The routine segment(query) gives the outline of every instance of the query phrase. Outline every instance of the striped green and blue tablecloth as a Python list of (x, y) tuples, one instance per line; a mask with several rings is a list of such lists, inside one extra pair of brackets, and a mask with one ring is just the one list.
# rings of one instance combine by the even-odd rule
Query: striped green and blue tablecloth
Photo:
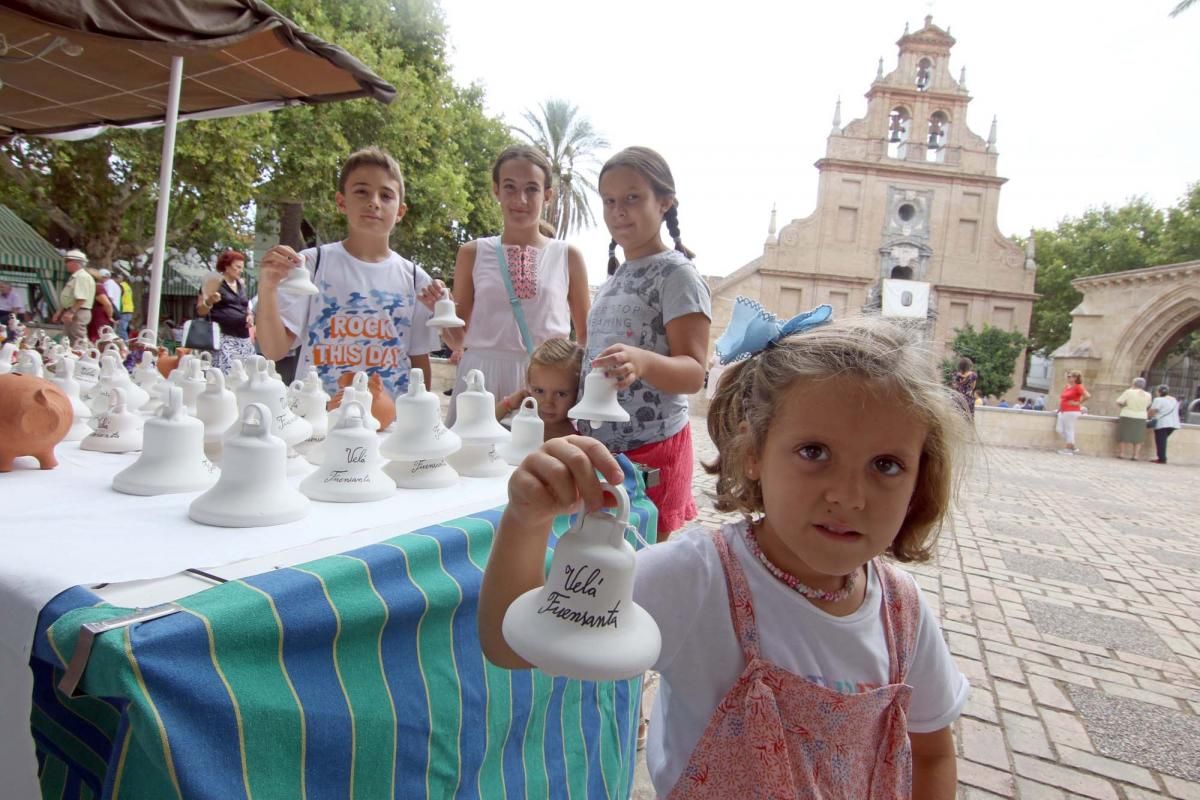
[[(186, 611), (98, 636), (77, 698), (67, 698), (55, 688), (82, 623), (124, 614), (81, 587), (62, 593), (42, 611), (31, 661), (35, 682), (32, 728), (45, 798), (220, 798), (308, 798), (623, 798), (630, 794), (641, 681), (583, 682), (550, 678), (535, 670), (510, 672), (491, 666), (482, 656), (476, 633), (477, 596), (501, 509), (494, 509), (321, 560), (224, 584), (177, 601)], [(633, 502), (633, 522), (652, 542), (657, 516), (629, 462), (623, 462)]]

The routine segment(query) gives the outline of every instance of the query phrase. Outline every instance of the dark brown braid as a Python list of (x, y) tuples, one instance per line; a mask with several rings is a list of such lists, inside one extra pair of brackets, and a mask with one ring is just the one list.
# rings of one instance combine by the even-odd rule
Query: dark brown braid
[(609, 255), (607, 264), (608, 270), (608, 275), (614, 275), (620, 265), (615, 254), (617, 243), (615, 238), (610, 241), (609, 250), (608, 249)]
[(664, 215), (664, 219), (666, 223), (668, 231), (675, 245), (675, 250), (683, 254), (690, 259), (695, 258), (695, 254), (683, 244), (681, 240), (678, 219), (678, 203), (676, 200)]

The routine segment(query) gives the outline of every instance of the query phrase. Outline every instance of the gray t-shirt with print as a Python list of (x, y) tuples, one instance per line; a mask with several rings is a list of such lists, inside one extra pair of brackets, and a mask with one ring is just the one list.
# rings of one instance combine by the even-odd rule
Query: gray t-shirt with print
[[(600, 289), (593, 302), (588, 320), (587, 350), (579, 390), (581, 397), (591, 361), (612, 344), (624, 343), (664, 355), (670, 355), (665, 325), (675, 319), (692, 313), (702, 313), (711, 319), (711, 302), (709, 288), (689, 259), (678, 251), (669, 250), (622, 264)], [(578, 430), (601, 441), (616, 454), (667, 439), (679, 432), (688, 422), (687, 396), (662, 392), (641, 380), (619, 393), (619, 404), (631, 415), (628, 423), (603, 423), (595, 426), (579, 420)]]

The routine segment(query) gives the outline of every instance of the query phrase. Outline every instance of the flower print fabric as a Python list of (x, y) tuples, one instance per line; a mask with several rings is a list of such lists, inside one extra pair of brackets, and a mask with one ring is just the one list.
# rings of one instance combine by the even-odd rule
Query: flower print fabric
[(531, 246), (506, 245), (504, 249), (514, 293), (518, 299), (527, 300), (536, 298), (538, 293), (538, 271), (542, 251)]

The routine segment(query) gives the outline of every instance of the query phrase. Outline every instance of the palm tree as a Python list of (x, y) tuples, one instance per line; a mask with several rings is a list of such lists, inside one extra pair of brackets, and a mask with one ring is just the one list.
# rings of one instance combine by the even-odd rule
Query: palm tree
[(1178, 15), (1195, 3), (1195, 0), (1183, 0), (1170, 12), (1170, 16), (1174, 17)]
[(557, 191), (545, 210), (545, 217), (555, 228), (557, 238), (564, 238), (570, 231), (596, 225), (589, 203), (590, 195), (597, 193), (595, 180), (597, 163), (596, 152), (608, 146), (608, 142), (594, 130), (590, 121), (579, 113), (579, 108), (566, 100), (551, 99), (539, 106), (538, 112), (527, 110), (522, 114), (529, 130), (513, 126), (515, 131), (546, 153), (550, 160)]

